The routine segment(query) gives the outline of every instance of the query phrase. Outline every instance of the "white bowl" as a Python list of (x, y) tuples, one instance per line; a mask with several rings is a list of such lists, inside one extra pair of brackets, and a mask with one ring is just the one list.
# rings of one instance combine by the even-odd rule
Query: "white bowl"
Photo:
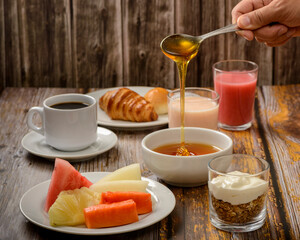
[(143, 160), (148, 169), (150, 169), (155, 175), (171, 185), (185, 187), (191, 187), (206, 184), (208, 179), (208, 162), (213, 158), (223, 155), (232, 153), (232, 146), (233, 144), (231, 138), (221, 132), (209, 129), (190, 127), (184, 128), (185, 138), (185, 142), (190, 143), (198, 143), (209, 144), (220, 148), (221, 151), (209, 154), (194, 156), (174, 156), (158, 153), (152, 150), (160, 146), (180, 142), (180, 128), (172, 128), (156, 131), (144, 137), (142, 141), (142, 152)]

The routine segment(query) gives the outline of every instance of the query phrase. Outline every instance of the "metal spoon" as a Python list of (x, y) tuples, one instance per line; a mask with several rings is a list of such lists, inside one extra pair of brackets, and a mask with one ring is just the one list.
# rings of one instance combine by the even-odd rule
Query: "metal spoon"
[(233, 32), (241, 30), (236, 26), (238, 25), (235, 24), (231, 24), (221, 28), (213, 31), (202, 35), (200, 36), (193, 36), (184, 34), (180, 34), (170, 35), (163, 39), (160, 46), (163, 51), (174, 56), (186, 56), (191, 55), (196, 51), (198, 51), (198, 48), (201, 42), (206, 39), (213, 36), (225, 33)]

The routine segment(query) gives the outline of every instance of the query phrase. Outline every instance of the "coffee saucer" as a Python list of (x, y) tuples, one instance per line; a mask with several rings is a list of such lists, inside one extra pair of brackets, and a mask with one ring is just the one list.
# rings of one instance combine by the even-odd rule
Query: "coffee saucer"
[(118, 140), (116, 134), (106, 128), (98, 127), (97, 130), (97, 134), (98, 136), (96, 142), (90, 146), (82, 150), (78, 151), (70, 151), (72, 152), (58, 150), (48, 145), (45, 140), (44, 136), (41, 135), (33, 131), (30, 132), (25, 135), (22, 140), (22, 146), (29, 152), (35, 155), (49, 159), (53, 160), (58, 157), (69, 161), (70, 162), (78, 162), (92, 158), (96, 156), (109, 150), (115, 146)]

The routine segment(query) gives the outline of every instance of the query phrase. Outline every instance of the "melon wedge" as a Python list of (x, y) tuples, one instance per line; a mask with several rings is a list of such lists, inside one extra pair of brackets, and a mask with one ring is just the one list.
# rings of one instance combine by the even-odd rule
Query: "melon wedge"
[(44, 209), (47, 213), (48, 212), (50, 208), (57, 198), (57, 197), (61, 191), (68, 190), (78, 189), (82, 187), (86, 187), (89, 188), (92, 184), (88, 179), (83, 176), (67, 161), (62, 159), (56, 158), (55, 161), (54, 171), (53, 171), (50, 184), (49, 186)]
[(138, 164), (132, 164), (118, 169), (113, 172), (102, 178), (97, 182), (95, 184), (107, 181), (127, 180), (141, 180), (141, 175), (140, 164), (136, 163)]
[(146, 192), (146, 187), (148, 186), (148, 182), (147, 181), (139, 180), (121, 180), (117, 181), (107, 181), (94, 184), (90, 186), (90, 189), (99, 193), (110, 191), (112, 192), (119, 191), (129, 191)]

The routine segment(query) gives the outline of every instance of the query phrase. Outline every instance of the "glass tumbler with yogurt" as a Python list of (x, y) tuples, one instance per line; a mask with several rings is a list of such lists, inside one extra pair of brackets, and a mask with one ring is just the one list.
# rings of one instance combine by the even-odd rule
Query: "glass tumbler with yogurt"
[(213, 159), (208, 163), (209, 179), (208, 183), (209, 193), (209, 203), (210, 221), (215, 227), (225, 231), (236, 232), (246, 232), (253, 231), (262, 227), (265, 221), (266, 213), (266, 202), (269, 183), (269, 164), (264, 160), (255, 156), (244, 154), (232, 154), (230, 155), (224, 155)]

